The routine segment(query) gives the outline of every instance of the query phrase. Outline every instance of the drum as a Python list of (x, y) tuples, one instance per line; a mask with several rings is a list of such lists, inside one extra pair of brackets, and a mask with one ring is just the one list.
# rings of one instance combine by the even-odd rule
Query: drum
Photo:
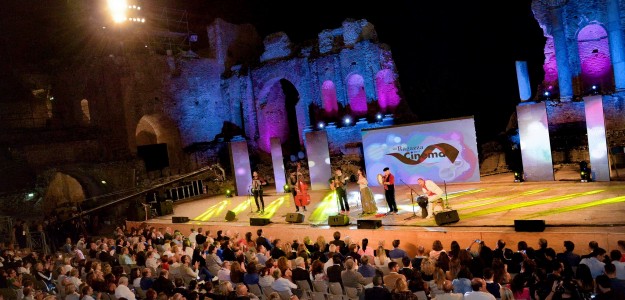
[(417, 204), (422, 208), (426, 208), (428, 204), (428, 197), (424, 195), (420, 195), (422, 196), (417, 197)]
[(384, 176), (382, 174), (378, 174), (377, 176), (377, 180), (380, 185), (384, 185)]

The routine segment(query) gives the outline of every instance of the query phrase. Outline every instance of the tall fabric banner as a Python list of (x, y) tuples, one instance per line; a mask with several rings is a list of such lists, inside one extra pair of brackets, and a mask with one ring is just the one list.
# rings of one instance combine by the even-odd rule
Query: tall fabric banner
[(519, 131), (523, 170), (526, 181), (551, 181), (556, 180), (554, 176), (547, 116), (545, 102), (533, 104), (523, 104), (517, 106), (517, 115)]
[(272, 162), (274, 172), (275, 184), (276, 192), (280, 193), (284, 193), (284, 187), (286, 183), (286, 178), (283, 157), (282, 146), (279, 137), (274, 137), (270, 139)]
[(251, 187), (252, 182), (251, 169), (248, 150), (247, 141), (243, 140), (239, 141), (234, 141), (230, 142), (229, 147), (230, 156), (232, 168), (234, 174), (234, 178), (236, 189), (236, 194), (240, 196), (244, 195), (248, 195)]
[(308, 163), (310, 175), (311, 189), (314, 190), (321, 190), (329, 188), (329, 179), (332, 175), (327, 134), (325, 131), (313, 131), (305, 133), (306, 139), (306, 150), (308, 159)]
[(589, 151), (591, 172), (592, 181), (610, 181), (610, 169), (606, 136), (602, 97), (601, 95), (589, 97), (584, 99), (585, 109), (585, 113)]

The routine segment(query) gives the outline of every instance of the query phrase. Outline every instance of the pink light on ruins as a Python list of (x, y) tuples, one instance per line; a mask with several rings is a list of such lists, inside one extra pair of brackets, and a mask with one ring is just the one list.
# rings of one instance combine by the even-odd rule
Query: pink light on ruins
[(357, 74), (354, 74), (348, 77), (347, 83), (348, 87), (347, 87), (349, 103), (352, 111), (356, 116), (361, 116), (367, 114), (367, 101), (364, 86), (364, 80), (362, 76)]
[(544, 54), (545, 52), (545, 60), (543, 65), (543, 69), (545, 73), (544, 82), (548, 84), (556, 84), (558, 80), (557, 64), (556, 57), (555, 53), (554, 40), (552, 36), (547, 36), (546, 44)]
[(270, 88), (265, 98), (266, 102), (260, 104), (259, 123), (258, 121), (260, 139), (259, 140), (259, 147), (266, 152), (271, 152), (271, 147), (270, 140), (273, 136), (279, 138), (281, 143), (286, 142), (289, 132), (285, 102), (285, 97), (280, 82), (276, 81)]
[(336, 89), (335, 85), (332, 81), (328, 80), (322, 83), (322, 98), (323, 108), (327, 115), (335, 115), (338, 111), (338, 102), (336, 94)]
[(376, 76), (376, 88), (379, 106), (380, 106), (381, 110), (386, 112), (388, 109), (392, 109), (396, 107), (399, 103), (400, 99), (398, 94), (397, 89), (392, 71), (388, 69), (385, 69), (378, 72)]
[(611, 62), (608, 37), (607, 33), (601, 25), (595, 24), (591, 24), (583, 28), (578, 35), (578, 46), (581, 66), (582, 76), (585, 85), (599, 84), (604, 83), (611, 79)]

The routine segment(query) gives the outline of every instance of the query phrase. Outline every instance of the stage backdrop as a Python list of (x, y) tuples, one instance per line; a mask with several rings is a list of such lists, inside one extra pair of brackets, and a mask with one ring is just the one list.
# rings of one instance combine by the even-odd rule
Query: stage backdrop
[(362, 130), (362, 137), (364, 156), (368, 181), (370, 186), (378, 186), (377, 174), (382, 174), (385, 167), (389, 167), (396, 179), (395, 184), (416, 184), (419, 177), (430, 179), (438, 183), (449, 182), (479, 182), (480, 178), (475, 126), (473, 117), (465, 117), (440, 121)]

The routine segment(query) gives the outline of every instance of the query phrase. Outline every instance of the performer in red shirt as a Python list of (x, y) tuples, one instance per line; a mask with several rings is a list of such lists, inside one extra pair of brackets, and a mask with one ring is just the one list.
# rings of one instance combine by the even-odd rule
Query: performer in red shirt
[(396, 204), (395, 195), (395, 190), (394, 186), (395, 180), (393, 173), (392, 175), (388, 167), (383, 168), (384, 174), (383, 181), (385, 192), (385, 197), (388, 204), (389, 210), (390, 210), (388, 214), (398, 214), (398, 209)]

